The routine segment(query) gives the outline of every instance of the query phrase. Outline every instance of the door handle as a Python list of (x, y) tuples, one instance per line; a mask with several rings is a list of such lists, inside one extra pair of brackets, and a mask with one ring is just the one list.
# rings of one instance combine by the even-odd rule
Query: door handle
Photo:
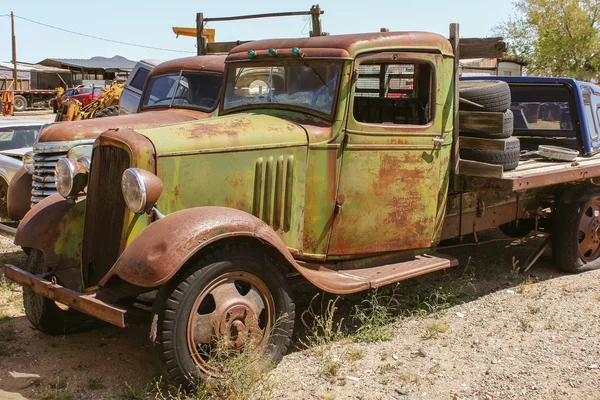
[(432, 137), (432, 141), (435, 143), (433, 144), (444, 144), (445, 142), (445, 140), (439, 137), (435, 137), (433, 139)]

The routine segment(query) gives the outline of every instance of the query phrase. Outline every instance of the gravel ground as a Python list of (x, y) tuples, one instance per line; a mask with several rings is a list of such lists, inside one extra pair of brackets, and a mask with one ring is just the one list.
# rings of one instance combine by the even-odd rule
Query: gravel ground
[[(359, 326), (352, 318), (352, 309), (371, 296), (367, 293), (345, 296), (336, 303), (339, 307), (333, 316), (334, 327), (343, 319), (339, 326), (344, 338), (322, 346), (306, 346), (312, 337), (299, 318), (317, 292), (304, 282), (295, 283), (298, 320), (294, 344), (282, 361), (271, 373), (274, 384), (273, 398), (292, 399), (600, 399), (600, 269), (576, 275), (561, 274), (552, 267), (550, 254), (546, 254), (527, 274), (518, 274), (515, 267), (541, 243), (539, 237), (518, 241), (502, 240), (496, 231), (480, 236), (480, 240), (495, 239), (492, 243), (445, 250), (462, 261), (459, 267), (403, 282), (395, 289), (397, 304), (392, 311), (396, 320), (391, 329), (391, 340), (373, 343), (356, 343), (352, 338)], [(138, 394), (148, 390), (157, 371), (145, 325), (136, 325), (126, 330), (107, 327), (83, 334), (49, 337), (32, 329), (23, 314), (19, 289), (0, 290), (0, 399), (59, 399), (51, 394), (69, 393), (72, 399), (113, 399), (154, 398), (151, 394), (134, 397), (127, 388), (136, 388)], [(23, 254), (6, 239), (0, 237), (0, 262), (23, 263)], [(13, 378), (11, 372), (38, 374), (40, 378)]]

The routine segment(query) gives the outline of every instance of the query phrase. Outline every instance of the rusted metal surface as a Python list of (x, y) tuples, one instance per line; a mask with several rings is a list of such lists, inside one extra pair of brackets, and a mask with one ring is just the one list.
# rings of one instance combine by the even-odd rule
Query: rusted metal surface
[(168, 61), (158, 64), (151, 72), (149, 77), (173, 72), (178, 73), (183, 70), (186, 71), (197, 71), (222, 73), (224, 69), (224, 64), (226, 55), (205, 55), (201, 56), (197, 56), (181, 58)]
[(538, 193), (534, 191), (519, 196), (509, 192), (493, 192), (472, 192), (460, 194), (453, 194), (448, 197), (446, 214), (440, 240), (456, 238), (482, 231), (526, 217), (528, 212), (535, 211), (539, 204)]
[(6, 277), (19, 284), (29, 288), (36, 293), (94, 317), (123, 328), (125, 327), (125, 319), (126, 309), (96, 299), (94, 294), (84, 294), (69, 289), (35, 275), (9, 264), (4, 266), (4, 272)]
[(271, 39), (249, 42), (236, 47), (229, 53), (226, 62), (249, 60), (247, 51), (252, 50), (259, 52), (268, 52), (269, 48), (282, 49), (288, 49), (291, 57), (291, 49), (295, 47), (300, 49), (305, 58), (352, 59), (362, 52), (392, 49), (400, 51), (420, 51), (433, 52), (447, 56), (454, 56), (449, 40), (440, 35), (422, 32), (380, 32), (378, 33), (367, 33), (343, 35), (336, 35), (306, 38), (288, 39)]
[(32, 175), (28, 174), (22, 166), (15, 174), (9, 185), (7, 195), (7, 206), (8, 216), (13, 220), (17, 221), (21, 220), (30, 209), (31, 201), (32, 179)]
[(580, 257), (585, 264), (593, 261), (600, 255), (600, 200), (596, 199), (592, 199), (582, 207), (580, 213), (578, 242), (578, 252)]
[(151, 224), (129, 244), (109, 272), (100, 282), (100, 286), (104, 286), (112, 276), (116, 276), (133, 285), (144, 287), (156, 287), (166, 282), (196, 253), (204, 247), (221, 239), (236, 237), (247, 237), (257, 239), (279, 251), (291, 265), (295, 265), (294, 259), (279, 236), (264, 222), (248, 213), (230, 208), (209, 206), (188, 209), (173, 213)]
[(132, 130), (109, 130), (102, 134), (95, 143), (89, 180), (88, 195), (85, 218), (82, 259), (82, 265), (86, 266), (83, 271), (85, 281), (88, 286), (95, 285), (109, 270), (125, 247), (129, 239), (134, 237), (149, 224), (151, 218), (147, 215), (135, 215), (127, 208), (121, 192), (121, 180), (124, 170), (130, 167), (136, 167), (149, 171), (155, 171), (154, 147), (148, 139)]
[[(79, 201), (73, 205), (57, 193), (43, 200), (29, 211), (20, 223), (15, 236), (15, 244), (25, 248), (32, 248), (40, 250), (44, 255), (44, 262), (52, 270), (66, 270), (80, 266), (84, 216), (85, 201)], [(70, 288), (76, 288), (81, 286), (80, 278), (76, 286)], [(81, 270), (78, 275), (81, 276)]]
[[(432, 115), (426, 124), (386, 124), (367, 123), (355, 120), (354, 104), (350, 105), (346, 135), (346, 145), (343, 151), (337, 198), (345, 200), (334, 224), (327, 254), (328, 259), (335, 257), (353, 256), (431, 247), (434, 243), (441, 225), (437, 223), (443, 216), (443, 206), (447, 191), (448, 170), (453, 130), (452, 119), (447, 117), (453, 104), (452, 81), (453, 59), (433, 54), (384, 52), (357, 58), (356, 62), (368, 65), (386, 63), (425, 63), (432, 66), (436, 72), (433, 84)], [(375, 236), (365, 232), (376, 232)], [(356, 231), (365, 233), (357, 236)], [(441, 145), (435, 139), (443, 140)]]
[(396, 255), (370, 258), (366, 262), (362, 260), (356, 261), (342, 262), (335, 264), (317, 264), (301, 263), (298, 271), (308, 280), (320, 289), (335, 294), (348, 294), (379, 287), (415, 277), (428, 273), (458, 265), (458, 261), (454, 257), (434, 253), (428, 254), (401, 256)]
[(74, 121), (50, 124), (43, 128), (38, 142), (55, 142), (85, 140), (92, 140), (96, 138), (103, 132), (109, 129), (119, 128), (120, 129), (138, 129), (160, 125), (165, 125), (179, 123), (204, 118), (208, 118), (211, 114), (198, 111), (182, 109), (172, 109), (149, 111), (135, 114), (78, 121)]
[[(198, 310), (190, 313), (186, 331), (188, 350), (194, 363), (204, 372), (211, 375), (219, 372), (210, 363), (211, 353), (207, 349), (213, 349), (217, 347), (219, 338), (227, 338), (233, 350), (242, 350), (250, 344), (260, 347), (264, 347), (268, 344), (275, 321), (275, 307), (272, 295), (264, 282), (253, 274), (244, 272), (231, 272), (221, 276), (206, 286), (197, 297), (190, 310)], [(244, 294), (240, 293), (239, 286), (244, 290)], [(264, 310), (264, 319), (260, 317)], [(205, 352), (198, 352), (201, 348)]]

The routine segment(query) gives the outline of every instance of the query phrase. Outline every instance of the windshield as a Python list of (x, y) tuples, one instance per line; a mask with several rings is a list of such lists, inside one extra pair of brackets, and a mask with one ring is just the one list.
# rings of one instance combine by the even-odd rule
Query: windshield
[(35, 141), (39, 132), (40, 126), (28, 126), (26, 127), (20, 127), (0, 128), (0, 150), (10, 150), (31, 147)]
[(181, 74), (173, 74), (157, 76), (152, 77), (148, 83), (143, 103), (143, 107), (164, 106), (170, 107), (197, 108), (210, 111), (216, 106), (221, 86), (222, 77), (218, 74), (200, 73), (192, 73), (184, 72)]
[(336, 90), (341, 68), (341, 62), (307, 62), (277, 66), (242, 66), (234, 68), (229, 68), (228, 72), (224, 102), (224, 110), (240, 107), (276, 107), (281, 105), (312, 110), (330, 116), (333, 111)]

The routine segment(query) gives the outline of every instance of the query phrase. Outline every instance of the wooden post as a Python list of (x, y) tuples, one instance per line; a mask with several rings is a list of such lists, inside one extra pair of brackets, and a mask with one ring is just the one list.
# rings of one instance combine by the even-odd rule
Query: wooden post
[(456, 23), (451, 23), (449, 37), (454, 53), (454, 74), (453, 78), (454, 98), (453, 131), (451, 161), (451, 172), (454, 177), (451, 181), (451, 186), (456, 190), (459, 183), (459, 160), (460, 162), (459, 148), (459, 70), (460, 48), (459, 25)]
[(197, 13), (196, 24), (197, 47), (197, 55), (203, 55), (207, 54), (207, 50), (205, 44), (203, 34), (203, 30), (204, 20), (203, 13)]
[(18, 82), (17, 58), (16, 47), (16, 38), (15, 34), (14, 17), (14, 12), (11, 11), (11, 17), (12, 39), (12, 50), (13, 68), (13, 72), (14, 90), (18, 90), (17, 84)]
[(310, 10), (311, 14), (312, 22), (312, 29), (310, 33), (310, 37), (322, 36), (322, 29), (321, 22), (320, 18), (321, 10), (319, 5), (313, 5)]

